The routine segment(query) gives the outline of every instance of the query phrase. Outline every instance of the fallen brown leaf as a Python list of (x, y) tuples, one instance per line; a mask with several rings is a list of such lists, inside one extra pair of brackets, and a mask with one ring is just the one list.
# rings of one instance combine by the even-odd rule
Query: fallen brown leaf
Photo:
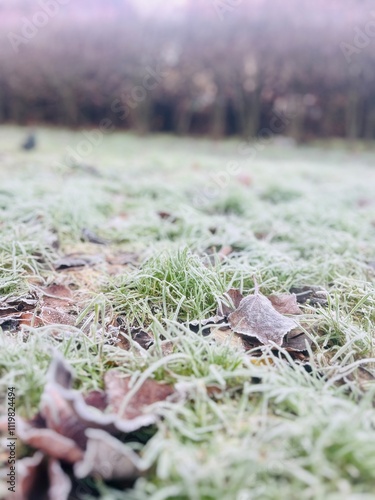
[(69, 325), (73, 326), (76, 321), (76, 317), (63, 311), (60, 311), (50, 307), (42, 307), (40, 313), (38, 317), (44, 325), (51, 325), (56, 324), (65, 325)]
[(218, 345), (226, 344), (233, 348), (243, 351), (247, 351), (247, 347), (243, 337), (239, 335), (234, 332), (228, 327), (223, 328), (217, 327), (211, 329), (211, 338), (213, 338)]
[[(59, 461), (72, 465), (77, 479), (93, 475), (105, 480), (118, 480), (133, 481), (143, 473), (145, 468), (137, 454), (116, 438), (156, 423), (157, 414), (148, 407), (154, 403), (165, 399), (174, 392), (174, 388), (151, 380), (146, 380), (132, 396), (124, 409), (122, 408), (124, 400), (134, 389), (130, 387), (129, 379), (123, 379), (119, 371), (111, 370), (106, 378), (106, 391), (92, 391), (85, 397), (78, 391), (72, 389), (73, 375), (72, 371), (60, 354), (56, 353), (51, 363), (47, 376), (47, 383), (42, 395), (39, 414), (32, 420), (27, 422), (18, 417), (16, 425), (17, 435), (22, 442), (38, 450), (33, 457), (20, 460), (19, 479), (21, 485), (23, 498), (58, 498), (64, 500), (69, 496), (72, 486), (70, 479), (63, 470)], [(5, 418), (0, 424), (1, 429), (6, 428)]]
[(86, 434), (88, 439), (85, 454), (82, 460), (74, 465), (74, 473), (77, 478), (84, 478), (88, 476), (94, 476), (99, 477), (104, 480), (133, 480), (138, 477), (144, 472), (145, 468), (137, 454), (128, 446), (122, 443), (117, 439), (110, 436), (107, 432), (97, 429), (87, 429)]
[(73, 294), (71, 290), (67, 287), (61, 284), (52, 284), (47, 287), (41, 289), (42, 293), (43, 305), (51, 307), (57, 306), (61, 306), (61, 300), (71, 305), (73, 304)]
[(105, 383), (105, 390), (111, 411), (121, 418), (129, 419), (133, 419), (142, 415), (148, 407), (154, 403), (165, 400), (174, 393), (174, 389), (171, 385), (163, 384), (151, 379), (147, 379), (128, 402), (124, 408), (123, 405), (124, 399), (131, 390), (130, 378), (125, 378), (122, 372), (116, 369), (112, 369), (107, 372), (104, 377)]
[(282, 347), (288, 350), (302, 352), (307, 350), (307, 346), (310, 346), (312, 342), (308, 336), (298, 328), (293, 330), (286, 335), (283, 342)]
[(33, 293), (23, 295), (19, 296), (7, 296), (0, 299), (0, 317), (8, 317), (13, 314), (18, 314), (18, 313), (31, 310), (35, 308), (38, 300), (36, 295)]
[(87, 228), (83, 228), (81, 232), (81, 240), (95, 244), (101, 245), (105, 245), (109, 243), (110, 242), (106, 240), (97, 235), (96, 233)]
[(281, 346), (284, 338), (287, 333), (297, 326), (295, 321), (280, 314), (274, 309), (269, 299), (258, 292), (253, 295), (250, 295), (244, 298), (240, 303), (239, 307), (228, 316), (229, 324), (233, 331), (259, 339), (263, 344), (268, 345), (276, 344)]
[(163, 220), (167, 220), (172, 223), (176, 223), (178, 220), (178, 218), (174, 216), (170, 213), (165, 211), (160, 211), (156, 214)]
[(232, 288), (224, 294), (222, 298), (220, 298), (218, 307), (217, 311), (217, 315), (220, 316), (227, 317), (231, 313), (235, 311), (239, 306), (243, 298), (244, 298), (242, 294), (239, 289)]
[(203, 335), (208, 335), (210, 332), (212, 327), (225, 322), (225, 318), (224, 317), (220, 315), (216, 315), (216, 316), (201, 320), (194, 320), (189, 323), (189, 327), (193, 332), (198, 333), (201, 329), (201, 331)]
[(306, 285), (299, 287), (291, 287), (290, 292), (295, 294), (297, 302), (302, 304), (306, 303), (313, 306), (328, 306), (328, 292), (323, 287), (315, 285)]
[[(31, 457), (26, 457), (18, 461), (17, 466), (17, 489), (13, 497), (19, 500), (23, 500), (31, 498), (31, 492), (33, 492), (35, 498), (43, 498), (46, 492), (44, 487), (41, 485), (40, 476), (45, 474), (44, 456), (42, 452), (37, 452)], [(45, 481), (43, 481), (44, 485)]]
[(71, 439), (60, 434), (56, 431), (52, 429), (33, 427), (31, 423), (25, 422), (22, 418), (17, 418), (17, 435), (22, 442), (36, 449), (53, 458), (62, 460), (69, 463), (73, 463), (83, 458), (83, 450)]
[(141, 329), (137, 328), (132, 328), (128, 334), (126, 328), (122, 326), (118, 327), (111, 326), (108, 330), (114, 339), (115, 345), (125, 350), (129, 350), (131, 346), (131, 342), (129, 339), (129, 337), (141, 347), (146, 350), (150, 348), (154, 344), (154, 339), (145, 331)]
[(49, 481), (50, 484), (48, 492), (48, 498), (58, 500), (68, 500), (70, 492), (72, 487), (72, 483), (67, 475), (63, 470), (59, 461), (50, 459), (48, 463), (48, 467)]
[(232, 247), (227, 245), (228, 246), (223, 245), (219, 250), (217, 255), (218, 255), (220, 261), (222, 261), (233, 252), (233, 248)]
[(75, 253), (74, 254), (70, 254), (63, 257), (55, 262), (54, 266), (55, 270), (61, 270), (78, 267), (91, 266), (100, 263), (104, 261), (103, 255), (87, 255)]
[(275, 310), (281, 314), (292, 315), (298, 315), (302, 314), (302, 312), (298, 305), (295, 294), (283, 293), (285, 294), (275, 294), (268, 297), (273, 306)]

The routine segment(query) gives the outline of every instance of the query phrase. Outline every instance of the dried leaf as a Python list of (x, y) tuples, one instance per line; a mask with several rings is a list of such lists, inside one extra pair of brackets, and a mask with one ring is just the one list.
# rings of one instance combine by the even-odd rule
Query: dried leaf
[(17, 485), (15, 497), (21, 500), (32, 498), (44, 498), (46, 492), (45, 489), (45, 480), (40, 480), (46, 473), (45, 469), (44, 456), (42, 452), (37, 452), (31, 457), (27, 457), (17, 461)]
[(224, 259), (233, 252), (233, 248), (232, 247), (227, 245), (228, 246), (223, 245), (219, 250), (217, 255), (218, 255), (220, 261), (226, 260)]
[(106, 239), (100, 237), (94, 232), (89, 229), (85, 228), (83, 228), (81, 232), (81, 240), (89, 242), (95, 244), (101, 245), (105, 245), (109, 243), (109, 241), (105, 240)]
[(86, 255), (75, 253), (74, 254), (70, 254), (63, 257), (55, 262), (54, 266), (55, 270), (61, 270), (73, 268), (78, 267), (91, 266), (99, 263), (104, 261), (103, 255)]
[(211, 328), (211, 338), (213, 338), (218, 345), (226, 344), (233, 348), (235, 348), (242, 351), (246, 351), (246, 346), (243, 337), (233, 332), (228, 326), (224, 328)]
[(112, 265), (119, 266), (133, 265), (135, 266), (139, 265), (140, 255), (134, 252), (124, 252), (115, 255), (109, 256), (107, 256), (107, 262)]
[(60, 434), (52, 429), (32, 427), (32, 425), (19, 418), (18, 418), (16, 423), (17, 435), (22, 442), (36, 449), (53, 458), (62, 460), (69, 463), (74, 463), (83, 458), (83, 451), (73, 440)]
[(167, 220), (172, 223), (176, 223), (178, 220), (178, 218), (174, 216), (170, 213), (165, 211), (160, 211), (156, 214), (163, 220)]
[(18, 313), (31, 310), (35, 308), (38, 300), (36, 295), (32, 293), (24, 295), (18, 296), (7, 296), (0, 299), (0, 317), (8, 317), (14, 314), (18, 314)]
[(197, 333), (201, 330), (203, 335), (209, 335), (211, 331), (211, 327), (225, 322), (225, 318), (224, 317), (220, 315), (216, 315), (216, 316), (201, 320), (194, 320), (189, 323), (189, 327), (191, 331)]
[(19, 325), (20, 319), (22, 315), (22, 313), (20, 313), (16, 315), (16, 314), (8, 316), (0, 317), (0, 325), (3, 331), (16, 331)]
[(104, 391), (98, 390), (93, 390), (83, 397), (86, 404), (102, 411), (104, 411), (107, 407), (108, 406), (107, 397)]
[(73, 380), (73, 371), (69, 365), (65, 361), (60, 354), (55, 353), (55, 355), (52, 359), (50, 366), (48, 370), (47, 377), (48, 382), (59, 385), (64, 388), (68, 389), (72, 386)]
[(81, 267), (89, 265), (89, 261), (81, 257), (71, 257), (67, 256), (62, 258), (55, 262), (54, 266), (55, 270), (60, 270), (72, 268), (77, 267)]
[(283, 293), (285, 294), (275, 294), (268, 297), (273, 306), (275, 310), (281, 314), (292, 315), (297, 315), (302, 314), (302, 312), (298, 305), (295, 294)]
[(323, 307), (328, 305), (328, 292), (322, 287), (314, 285), (307, 285), (299, 287), (292, 287), (289, 292), (296, 294), (296, 298), (297, 302), (302, 304), (307, 303), (313, 306), (323, 306)]
[(38, 301), (37, 296), (33, 293), (27, 293), (29, 294), (18, 296), (7, 296), (0, 299), (0, 325), (3, 330), (16, 331), (22, 322), (23, 315), (28, 314), (33, 314), (26, 312), (35, 309)]
[(60, 306), (62, 302), (69, 304), (73, 304), (73, 295), (71, 290), (67, 287), (63, 285), (59, 284), (52, 284), (52, 285), (42, 288), (42, 295), (43, 305), (51, 307)]
[(259, 339), (263, 344), (268, 345), (275, 343), (281, 347), (284, 336), (296, 326), (295, 321), (280, 314), (274, 309), (271, 302), (264, 296), (257, 292), (256, 294), (248, 296), (242, 300), (238, 308), (228, 316), (229, 323), (233, 331)]
[(41, 399), (40, 414), (44, 420), (46, 427), (56, 432), (60, 435), (70, 439), (75, 443), (83, 450), (86, 445), (86, 437), (85, 432), (87, 425), (78, 416), (64, 396), (64, 389), (56, 383), (47, 383)]
[(54, 309), (50, 307), (42, 307), (38, 318), (42, 321), (44, 325), (71, 325), (71, 326), (75, 325), (76, 320), (75, 316), (69, 314), (65, 312)]
[(232, 288), (227, 291), (219, 301), (219, 303), (217, 311), (217, 315), (225, 317), (229, 316), (229, 314), (236, 310), (239, 306), (243, 298), (244, 298), (242, 294), (239, 289)]
[(127, 445), (112, 437), (106, 432), (96, 429), (88, 429), (86, 432), (88, 438), (86, 451), (83, 459), (74, 465), (74, 473), (77, 478), (82, 478), (93, 475), (98, 476), (104, 480), (133, 480), (139, 477), (144, 469), (141, 461), (137, 454)]
[(311, 345), (311, 341), (307, 335), (302, 331), (299, 328), (287, 334), (282, 345), (282, 347), (288, 350), (292, 351), (303, 352), (307, 350), (307, 346)]
[(133, 419), (144, 414), (148, 407), (154, 403), (165, 400), (174, 393), (174, 389), (171, 385), (163, 384), (151, 379), (147, 379), (135, 393), (123, 408), (124, 399), (132, 389), (129, 377), (125, 378), (122, 372), (116, 369), (111, 369), (105, 375), (105, 389), (107, 396), (109, 405), (112, 411), (120, 417), (127, 419)]
[[(92, 391), (84, 398), (81, 393), (72, 389), (73, 374), (71, 369), (60, 354), (56, 352), (47, 375), (48, 381), (42, 396), (40, 412), (34, 420), (29, 422), (17, 418), (17, 436), (26, 444), (40, 451), (32, 460), (21, 461), (23, 465), (25, 489), (30, 494), (24, 498), (41, 498), (45, 497), (67, 499), (72, 486), (70, 480), (65, 474), (57, 460), (74, 465), (76, 477), (81, 478), (91, 475), (99, 476), (106, 480), (134, 480), (142, 474), (145, 468), (138, 455), (116, 438), (121, 432), (129, 433), (155, 423), (157, 417), (156, 412), (145, 414), (151, 404), (166, 399), (175, 390), (171, 387), (148, 379), (130, 398), (127, 407), (122, 411), (123, 400), (134, 389), (130, 387), (129, 379), (122, 379), (120, 371), (112, 370), (106, 380), (107, 392), (99, 391)], [(103, 413), (103, 410), (108, 410), (107, 401), (114, 413)], [(5, 420), (0, 422), (0, 428), (6, 428)], [(49, 484), (49, 492), (45, 491)], [(47, 474), (49, 479), (45, 480)]]
[(69, 478), (65, 473), (62, 468), (59, 461), (50, 459), (48, 463), (48, 471), (49, 481), (50, 485), (48, 491), (48, 499), (68, 500), (72, 488), (72, 484)]
[(108, 329), (108, 331), (113, 337), (116, 346), (121, 348), (125, 350), (129, 350), (131, 346), (131, 342), (129, 339), (129, 335), (131, 336), (132, 340), (145, 350), (148, 350), (154, 343), (154, 339), (145, 331), (141, 329), (137, 328), (132, 328), (129, 334), (125, 327), (113, 327), (113, 326)]
[[(138, 416), (131, 418), (124, 415), (118, 415), (115, 410), (111, 413), (103, 413), (103, 398), (99, 399), (100, 407), (96, 408), (87, 403), (83, 395), (71, 388), (71, 370), (61, 355), (56, 354), (49, 371), (48, 377), (50, 381), (46, 386), (42, 398), (42, 407), (41, 414), (51, 427), (69, 437), (74, 437), (81, 447), (84, 448), (86, 441), (85, 429), (90, 427), (97, 428), (113, 433), (120, 431), (128, 433), (156, 423), (157, 415), (153, 413), (145, 415), (138, 411)], [(107, 391), (105, 401), (111, 404), (110, 395)], [(57, 381), (64, 381), (62, 385)]]

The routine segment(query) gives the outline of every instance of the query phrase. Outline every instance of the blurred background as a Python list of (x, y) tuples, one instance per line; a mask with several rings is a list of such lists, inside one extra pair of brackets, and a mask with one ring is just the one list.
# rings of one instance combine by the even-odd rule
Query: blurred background
[(261, 133), (284, 134), (302, 143), (317, 138), (341, 137), (373, 139), (375, 134), (375, 6), (370, 0), (140, 0), (0, 0), (0, 7), (0, 122), (32, 126), (50, 124), (74, 128), (130, 129), (140, 133), (165, 132), (184, 135), (231, 136), (254, 137)]

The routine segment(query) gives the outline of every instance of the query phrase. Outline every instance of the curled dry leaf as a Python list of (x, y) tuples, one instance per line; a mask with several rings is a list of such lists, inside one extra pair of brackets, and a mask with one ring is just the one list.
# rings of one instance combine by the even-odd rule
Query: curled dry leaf
[(225, 322), (225, 318), (224, 317), (220, 315), (216, 315), (216, 316), (201, 320), (194, 320), (189, 323), (189, 327), (191, 331), (197, 333), (201, 330), (203, 335), (207, 335), (210, 334), (211, 328), (217, 325)]
[(36, 307), (37, 301), (37, 296), (32, 293), (24, 295), (18, 297), (14, 296), (7, 296), (0, 299), (0, 316), (7, 316), (11, 314), (16, 314), (25, 311), (31, 310)]
[(239, 289), (232, 288), (224, 294), (222, 298), (220, 298), (218, 307), (217, 311), (217, 315), (220, 316), (226, 317), (238, 308), (243, 298), (244, 298), (242, 294)]
[(228, 316), (230, 326), (234, 332), (254, 337), (260, 340), (263, 344), (268, 345), (276, 344), (281, 346), (284, 338), (287, 333), (297, 326), (295, 321), (280, 314), (274, 309), (271, 302), (264, 296), (258, 292), (258, 293), (248, 296), (242, 300), (238, 308)]
[[(50, 381), (46, 386), (42, 396), (41, 411), (42, 416), (52, 428), (70, 438), (74, 438), (81, 448), (85, 448), (86, 442), (85, 430), (90, 427), (103, 429), (111, 433), (123, 432), (130, 433), (141, 428), (154, 424), (157, 419), (157, 415), (152, 413), (131, 418), (122, 417), (114, 411), (107, 413), (102, 412), (104, 400), (108, 404), (109, 400), (107, 393), (104, 397), (86, 398), (78, 391), (71, 389), (71, 380), (69, 384), (60, 385), (56, 380), (68, 380), (71, 370), (60, 355), (56, 355), (51, 365), (49, 372)], [(97, 402), (99, 407), (90, 406), (87, 402)]]
[(282, 347), (289, 351), (293, 351), (302, 352), (307, 350), (307, 346), (310, 346), (312, 342), (310, 339), (302, 330), (298, 328), (288, 333), (283, 342)]
[(106, 240), (97, 235), (96, 233), (87, 228), (83, 228), (81, 232), (81, 237), (82, 241), (86, 241), (95, 244), (101, 245), (105, 245), (109, 243), (110, 242)]
[[(153, 411), (146, 414), (151, 404), (165, 399), (175, 392), (172, 387), (148, 379), (136, 390), (130, 386), (129, 379), (123, 379), (118, 371), (112, 370), (106, 378), (106, 391), (92, 391), (85, 397), (79, 392), (72, 389), (73, 376), (72, 371), (60, 354), (56, 353), (50, 366), (47, 376), (48, 380), (41, 399), (40, 412), (32, 421), (27, 422), (18, 417), (16, 426), (18, 438), (24, 443), (39, 451), (32, 458), (21, 460), (20, 476), (25, 493), (23, 498), (67, 498), (72, 486), (62, 469), (59, 462), (75, 465), (74, 470), (78, 478), (94, 474), (106, 480), (134, 480), (146, 469), (137, 454), (116, 438), (122, 433), (130, 433), (155, 423), (158, 415)], [(127, 406), (122, 408), (125, 397), (129, 397)], [(6, 428), (6, 423), (0, 422), (0, 428)], [(39, 490), (40, 483), (44, 491)], [(48, 484), (49, 492), (45, 491)]]
[(40, 477), (43, 473), (45, 468), (44, 460), (44, 456), (42, 452), (37, 452), (31, 457), (27, 457), (17, 461), (17, 488), (14, 497), (20, 500), (31, 498), (30, 492), (33, 492), (35, 498), (43, 498), (45, 491), (43, 487), (41, 489), (41, 484)]
[(48, 465), (48, 472), (50, 487), (49, 485), (48, 496), (49, 499), (64, 500), (68, 500), (69, 496), (72, 486), (72, 484), (69, 478), (65, 473), (62, 468), (59, 461), (50, 459)]
[(296, 294), (296, 298), (297, 302), (302, 304), (306, 303), (313, 306), (328, 306), (328, 292), (323, 287), (314, 285), (305, 285), (300, 287), (292, 287), (289, 292)]
[(63, 325), (69, 325), (73, 326), (75, 324), (76, 318), (70, 314), (63, 311), (60, 311), (50, 307), (42, 307), (38, 319), (45, 325), (54, 325), (58, 324)]
[(106, 259), (101, 255), (85, 255), (77, 253), (73, 253), (75, 254), (70, 254), (63, 257), (55, 262), (54, 266), (55, 270), (63, 270), (77, 267), (92, 266), (102, 262)]
[(174, 224), (175, 223), (178, 221), (178, 218), (166, 211), (158, 211), (157, 214), (158, 215), (160, 219), (169, 221), (170, 222)]
[(218, 327), (211, 329), (211, 336), (215, 341), (219, 345), (225, 344), (233, 348), (237, 349), (241, 351), (246, 351), (247, 347), (243, 337), (234, 333), (229, 327), (222, 328)]
[(41, 292), (38, 306), (33, 313), (29, 312), (24, 312), (20, 317), (20, 324), (37, 327), (54, 324), (67, 325), (73, 326), (76, 321), (76, 317), (71, 313), (74, 303), (74, 299), (73, 294), (70, 289), (63, 285), (53, 284), (47, 287), (41, 288), (40, 292)]
[(233, 252), (233, 248), (232, 247), (228, 245), (227, 246), (223, 245), (219, 250), (217, 255), (218, 255), (220, 261), (222, 261)]
[(93, 475), (98, 476), (105, 480), (133, 480), (141, 475), (145, 468), (144, 467), (141, 460), (138, 456), (130, 447), (109, 435), (108, 433), (98, 429), (88, 429), (86, 432), (88, 440), (86, 450), (83, 459), (75, 464), (74, 469), (75, 477), (82, 478)]
[(154, 343), (154, 339), (145, 331), (139, 328), (131, 328), (129, 332), (126, 327), (122, 326), (118, 327), (111, 326), (108, 328), (108, 332), (112, 338), (116, 346), (121, 348), (125, 350), (130, 350), (132, 342), (129, 337), (139, 346), (143, 349), (148, 350)]
[(302, 312), (298, 305), (295, 294), (283, 293), (285, 294), (274, 294), (268, 297), (273, 306), (275, 310), (281, 314), (292, 315), (298, 315), (302, 314)]
[(18, 417), (16, 426), (19, 439), (24, 443), (36, 449), (41, 451), (48, 456), (53, 458), (62, 460), (69, 463), (74, 463), (83, 458), (83, 450), (71, 439), (60, 434), (56, 431), (52, 429), (34, 427), (29, 423)]
[(45, 499), (68, 500), (72, 488), (72, 484), (68, 476), (63, 470), (59, 461), (52, 459), (48, 459), (40, 452), (36, 452), (33, 456), (24, 458), (18, 461), (17, 466), (17, 485), (15, 494), (8, 497), (10, 499), (20, 500)]
[(151, 379), (147, 379), (139, 388), (124, 406), (124, 399), (132, 389), (130, 378), (125, 378), (122, 372), (116, 369), (111, 369), (105, 375), (105, 388), (108, 401), (111, 410), (121, 418), (132, 419), (139, 417), (144, 414), (149, 406), (157, 402), (165, 400), (175, 393), (173, 386), (167, 384), (163, 384)]
[(59, 284), (52, 284), (47, 287), (41, 288), (42, 294), (42, 299), (44, 305), (52, 307), (61, 305), (61, 301), (63, 301), (70, 305), (72, 305), (74, 301), (72, 291), (67, 287), (63, 285)]

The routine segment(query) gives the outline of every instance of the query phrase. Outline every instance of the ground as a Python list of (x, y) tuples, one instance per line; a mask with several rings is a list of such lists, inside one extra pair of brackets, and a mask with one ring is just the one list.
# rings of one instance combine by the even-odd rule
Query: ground
[[(375, 340), (375, 178), (374, 151), (371, 145), (334, 142), (297, 147), (285, 139), (241, 148), (239, 140), (217, 141), (166, 136), (139, 137), (119, 132), (105, 135), (88, 155), (74, 161), (65, 154), (86, 139), (82, 132), (42, 129), (38, 131), (38, 148), (29, 152), (18, 149), (26, 131), (20, 128), (0, 127), (0, 322), (0, 378), (1, 401), (10, 387), (15, 387), (17, 415), (27, 421), (40, 411), (52, 359), (61, 354), (74, 373), (74, 387), (81, 395), (104, 389), (107, 371), (115, 370), (131, 377), (131, 385), (150, 380), (175, 392), (171, 400), (151, 396), (156, 422), (138, 435), (125, 439), (146, 465), (130, 490), (123, 482), (104, 481), (100, 472), (80, 484), (99, 489), (102, 498), (155, 499), (371, 499), (375, 493)], [(321, 287), (321, 301), (301, 303), (298, 320), (311, 343), (298, 352), (270, 345), (251, 349), (244, 338), (232, 332), (190, 325), (214, 315), (219, 298), (231, 288), (239, 288), (244, 295), (253, 294), (256, 286), (263, 295), (287, 293), (304, 285)], [(18, 447), (19, 460), (34, 453), (34, 447)], [(72, 477), (70, 466), (63, 463), (63, 470)], [(0, 497), (6, 490), (5, 479), (0, 487)], [(6, 463), (6, 451), (0, 457)]]

